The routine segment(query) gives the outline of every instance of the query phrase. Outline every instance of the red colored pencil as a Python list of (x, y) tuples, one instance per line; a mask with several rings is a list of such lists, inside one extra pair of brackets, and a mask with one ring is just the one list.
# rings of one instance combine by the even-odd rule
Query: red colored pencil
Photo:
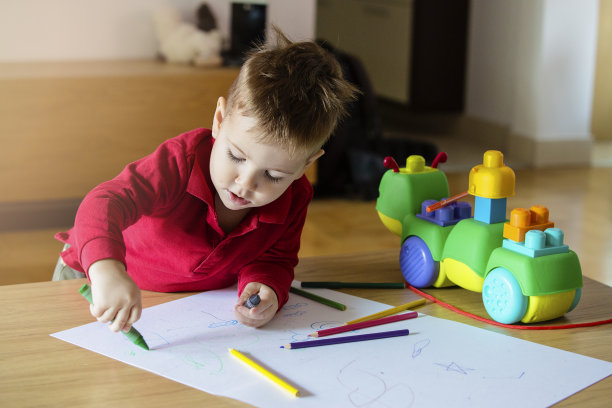
[(368, 327), (391, 323), (394, 322), (414, 318), (418, 316), (418, 312), (412, 311), (407, 313), (380, 318), (352, 324), (344, 325), (337, 327), (328, 329), (320, 330), (316, 332), (309, 334), (310, 337), (322, 337)]

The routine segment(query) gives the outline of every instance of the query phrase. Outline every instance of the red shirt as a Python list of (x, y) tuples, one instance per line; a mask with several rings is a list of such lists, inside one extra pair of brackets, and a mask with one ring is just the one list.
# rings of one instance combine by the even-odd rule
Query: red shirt
[(248, 282), (260, 282), (273, 288), (278, 296), (279, 308), (286, 303), (299, 248), (301, 233), (312, 194), (312, 188), (305, 176), (297, 180), (275, 201), (265, 206), (251, 209), (239, 226), (226, 235), (219, 225), (214, 205), (214, 189), (209, 172), (209, 161), (213, 140), (209, 129), (197, 129), (168, 140), (159, 146), (154, 153), (128, 165), (117, 177), (94, 188), (83, 200), (77, 212), (74, 227), (69, 231), (56, 234), (56, 238), (72, 246), (60, 254), (67, 265), (76, 270), (86, 272), (91, 264), (102, 259), (112, 258), (124, 263), (129, 274), (140, 288), (162, 292), (211, 290), (226, 287), (238, 282), (239, 294)]

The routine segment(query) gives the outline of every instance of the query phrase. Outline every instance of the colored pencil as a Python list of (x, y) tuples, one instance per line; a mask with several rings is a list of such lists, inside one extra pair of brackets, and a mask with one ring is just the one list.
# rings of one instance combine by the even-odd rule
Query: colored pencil
[(334, 301), (306, 291), (290, 286), (290, 292), (310, 299), (342, 311), (346, 310), (346, 305), (339, 303)]
[(252, 360), (242, 353), (234, 349), (230, 348), (228, 349), (230, 354), (257, 371), (259, 373), (296, 397), (299, 396), (299, 390), (266, 369)]
[(420, 306), (426, 303), (426, 299), (420, 299), (415, 301), (411, 302), (383, 311), (347, 322), (345, 324), (347, 325), (361, 322), (380, 318), (392, 315), (405, 310)]
[(418, 316), (418, 312), (411, 311), (403, 314), (395, 315), (372, 320), (364, 321), (359, 323), (349, 324), (333, 328), (320, 330), (316, 332), (309, 334), (310, 337), (323, 337), (331, 335), (374, 326), (386, 324), (409, 319), (415, 318)]
[(428, 213), (436, 210), (461, 199), (469, 195), (469, 191), (465, 191), (449, 198), (441, 200), (427, 207), (426, 208), (426, 212)]
[(336, 289), (343, 288), (384, 289), (403, 289), (406, 287), (404, 282), (390, 282), (376, 283), (354, 282), (334, 282), (314, 281), (309, 282), (301, 282), (301, 287), (306, 288), (321, 288)]
[(282, 348), (291, 349), (307, 348), (312, 347), (347, 343), (372, 340), (400, 336), (405, 336), (409, 334), (409, 330), (406, 329), (392, 331), (380, 332), (357, 335), (341, 337), (330, 338), (319, 340), (304, 341), (300, 342), (294, 342), (280, 347)]

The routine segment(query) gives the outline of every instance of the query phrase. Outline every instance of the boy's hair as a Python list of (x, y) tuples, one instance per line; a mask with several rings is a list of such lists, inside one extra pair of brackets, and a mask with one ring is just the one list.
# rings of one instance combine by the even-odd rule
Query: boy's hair
[(286, 149), (292, 154), (299, 150), (313, 152), (321, 148), (331, 135), (339, 119), (346, 115), (345, 104), (356, 99), (357, 89), (343, 78), (340, 65), (333, 55), (313, 42), (292, 42), (275, 27), (276, 44), (259, 46), (250, 52), (237, 78), (230, 89), (227, 100), (227, 114), (236, 112), (255, 119), (261, 128), (262, 142), (277, 144)]

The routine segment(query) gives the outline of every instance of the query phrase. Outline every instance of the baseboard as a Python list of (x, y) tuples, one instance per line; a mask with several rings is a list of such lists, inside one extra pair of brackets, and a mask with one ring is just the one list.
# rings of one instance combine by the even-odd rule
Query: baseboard
[(506, 147), (509, 157), (520, 157), (531, 166), (536, 168), (540, 168), (562, 166), (591, 166), (591, 158), (592, 142), (589, 140), (569, 140), (547, 141), (535, 141), (527, 137), (512, 133), (509, 137)]
[(455, 123), (455, 130), (452, 132), (462, 139), (471, 141), (487, 147), (487, 148), (499, 150), (505, 153), (506, 145), (509, 135), (509, 130), (508, 126), (503, 125), (477, 118), (463, 115)]
[(580, 139), (568, 140), (539, 141), (511, 132), (509, 126), (497, 124), (489, 121), (464, 115), (457, 123), (455, 130), (456, 135), (461, 138), (478, 143), (484, 146), (502, 151), (507, 158), (527, 166), (537, 168), (561, 166), (587, 166), (591, 165), (593, 143), (589, 140)]
[(71, 226), (74, 222), (76, 211), (82, 199), (63, 199), (61, 200), (53, 200), (22, 202), (0, 203), (0, 232), (38, 229), (65, 228)]

